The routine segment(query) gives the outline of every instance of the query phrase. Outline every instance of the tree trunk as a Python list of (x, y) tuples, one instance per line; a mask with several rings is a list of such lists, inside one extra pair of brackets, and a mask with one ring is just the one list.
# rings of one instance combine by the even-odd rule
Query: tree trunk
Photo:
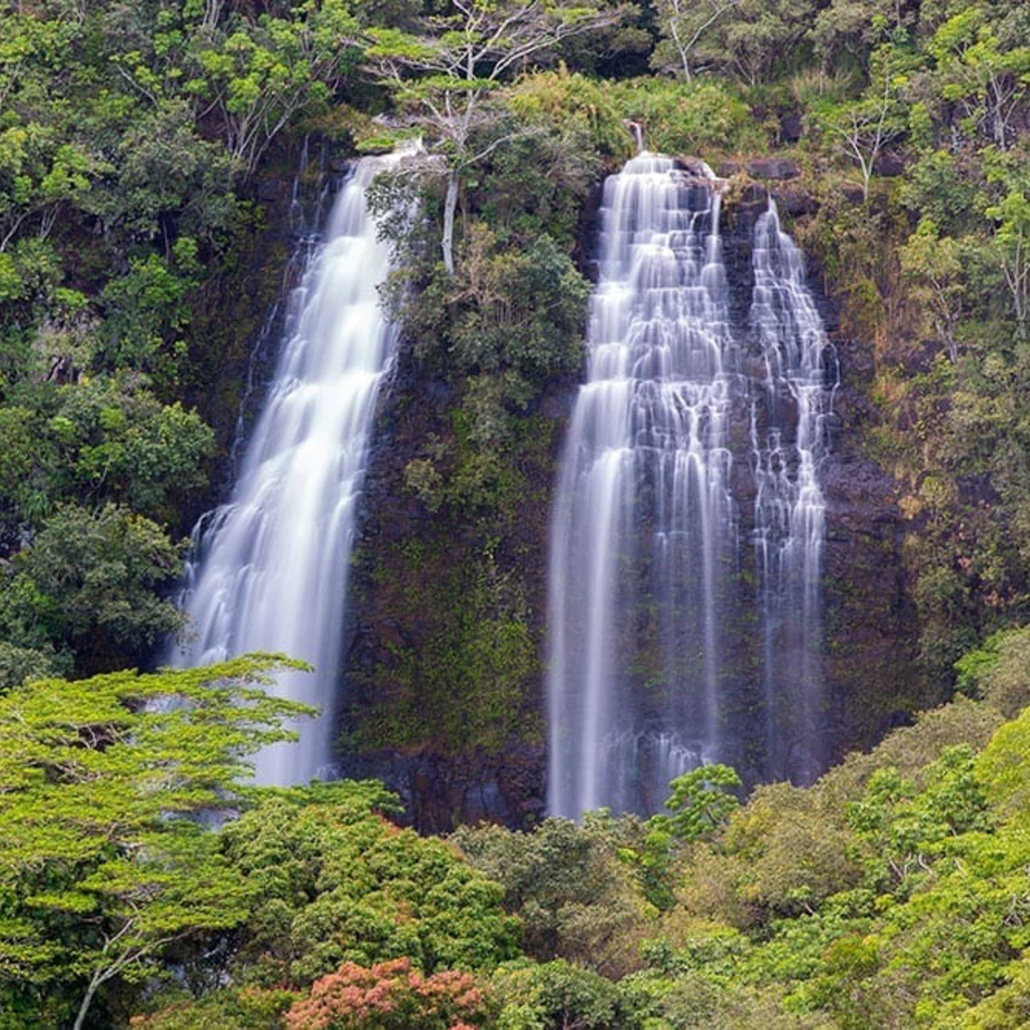
[(455, 214), (458, 196), (458, 178), (457, 171), (452, 168), (449, 173), (444, 212), (444, 222), (442, 244), (443, 260), (448, 273), (454, 275), (453, 245), (453, 238)]
[(85, 1020), (87, 1013), (100, 982), (101, 982), (95, 973), (84, 996), (73, 1026), (73, 1030), (81, 1030)]

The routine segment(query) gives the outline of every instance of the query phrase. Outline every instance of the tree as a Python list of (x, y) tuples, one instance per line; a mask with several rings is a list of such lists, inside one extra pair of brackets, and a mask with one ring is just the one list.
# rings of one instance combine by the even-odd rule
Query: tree
[(952, 364), (958, 362), (958, 350), (954, 332), (962, 314), (963, 272), (962, 249), (960, 243), (951, 237), (940, 237), (936, 224), (930, 218), (922, 218), (916, 231), (900, 249), (899, 254), (904, 272), (914, 288), (912, 294), (926, 304), (938, 334), (945, 344)]
[(619, 985), (593, 971), (559, 959), (538, 965), (515, 965), (499, 970), (491, 984), (502, 1008), (498, 1026), (528, 1030), (532, 1028), (567, 1028), (571, 1030), (606, 1030), (615, 1026), (628, 1030), (640, 1030), (642, 1024), (620, 1005)]
[(443, 840), (420, 838), (412, 829), (399, 830), (381, 814), (396, 810), (396, 799), (377, 781), (321, 784), (276, 791), (221, 831), (222, 853), (232, 867), (241, 871), (252, 892), (253, 905), (237, 934), (229, 967), (236, 982), (263, 985), (304, 984), (336, 972), (347, 961), (364, 967), (405, 955), (426, 975), (446, 968), (489, 969), (516, 954), (517, 923), (500, 908), (501, 888), (465, 864)]
[[(796, 64), (800, 54), (806, 53), (816, 6), (811, 0), (741, 0), (728, 6), (710, 23), (692, 44), (695, 63), (736, 76), (749, 85), (755, 86), (768, 81), (776, 74)], [(699, 20), (702, 12), (715, 9), (707, 6), (712, 0), (699, 5)]]
[(679, 69), (688, 83), (692, 78), (691, 66), (692, 52), (707, 31), (730, 10), (739, 4), (742, 0), (705, 0), (701, 3), (690, 3), (686, 0), (659, 0), (657, 7), (661, 27), (667, 46), (656, 49), (653, 66), (671, 66), (673, 62), (663, 55), (670, 47), (678, 60)]
[(407, 1030), (416, 1026), (423, 1030), (445, 1030), (449, 1028), (482, 1026), (488, 1009), (484, 992), (476, 986), (471, 974), (450, 970), (442, 971), (427, 977), (412, 967), (410, 959), (399, 958), (367, 968), (347, 962), (336, 972), (319, 979), (311, 987), (309, 997), (295, 1003), (284, 1016), (285, 1030)]
[(986, 129), (986, 134), (1000, 150), (1006, 149), (1013, 134), (1013, 122), (1027, 93), (1027, 85), (1030, 80), (1030, 46), (1005, 46), (988, 21), (985, 8), (973, 3), (939, 27), (926, 47), (937, 63), (937, 75), (941, 81), (941, 95), (946, 102), (959, 104), (966, 113), (973, 131)]
[(670, 794), (665, 806), (673, 815), (667, 817), (675, 836), (686, 843), (714, 834), (724, 825), (730, 814), (739, 807), (739, 800), (725, 788), (733, 789), (741, 786), (741, 781), (735, 770), (723, 764), (701, 765), (669, 782)]
[(889, 41), (875, 52), (871, 61), (873, 79), (861, 97), (841, 104), (826, 103), (817, 113), (817, 119), (823, 131), (843, 154), (857, 163), (861, 171), (863, 198), (868, 203), (870, 181), (878, 158), (886, 145), (899, 131), (897, 116), (896, 46)]
[(844, 59), (850, 58), (860, 69), (868, 63), (870, 50), (880, 43), (885, 26), (892, 33), (901, 26), (907, 27), (915, 20), (919, 8), (912, 8), (901, 0), (832, 0), (816, 16), (812, 32), (813, 41), (825, 71), (830, 71)]
[(139, 675), (133, 670), (76, 682), (52, 679), (14, 688), (0, 700), (0, 833), (5, 844), (0, 861), (0, 896), (4, 900), (0, 931), (0, 961), (9, 990), (21, 996), (80, 990), (74, 1029), (81, 1028), (99, 990), (111, 980), (134, 981), (149, 975), (158, 956), (173, 943), (204, 930), (231, 927), (245, 919), (251, 894), (245, 877), (219, 854), (217, 837), (197, 822), (199, 814), (228, 810), (242, 803), (238, 784), (253, 772), (248, 757), (264, 745), (296, 737), (282, 727), (285, 719), (313, 712), (303, 705), (269, 696), (258, 688), (276, 668), (305, 668), (278, 656), (254, 655), (207, 668)]
[(535, 960), (545, 961), (558, 957), (607, 975), (619, 976), (633, 969), (638, 961), (636, 951), (648, 928), (626, 864), (621, 855), (621, 827), (609, 814), (589, 813), (581, 827), (565, 819), (547, 819), (531, 834), (511, 831), (499, 826), (461, 827), (452, 838), (469, 864), (503, 886), (503, 906), (521, 919), (523, 947)]
[(1030, 332), (1030, 189), (1011, 177), (1005, 184), (1006, 192), (1000, 201), (986, 210), (986, 215), (997, 223), (993, 244), (993, 254), (1003, 273), (1010, 295), (1018, 333), (1023, 338)]
[(38, 649), (71, 647), (78, 651), (80, 671), (103, 671), (127, 652), (136, 653), (182, 627), (182, 617), (171, 601), (158, 596), (156, 591), (175, 582), (182, 568), (178, 549), (157, 524), (111, 503), (94, 512), (72, 504), (61, 506), (47, 519), (31, 545), (18, 552), (0, 579), (0, 633), (19, 646)]
[(219, 4), (210, 4), (203, 23), (197, 27), (192, 56), (194, 76), (183, 88), (194, 96), (198, 120), (211, 112), (217, 112), (230, 158), (245, 175), (251, 175), (272, 140), (301, 113), (327, 101), (359, 54), (351, 43), (359, 27), (346, 0), (309, 0), (290, 9), (291, 18), (263, 15), (255, 21), (234, 20), (232, 31), (217, 30)]
[(505, 134), (476, 151), (474, 137), (488, 119), (487, 99), (510, 74), (525, 71), (534, 60), (569, 37), (613, 24), (623, 15), (618, 8), (577, 6), (569, 0), (452, 0), (453, 13), (425, 18), (418, 34), (380, 27), (366, 31), (365, 69), (391, 90), (410, 123), (423, 131), (443, 159), (446, 189), (441, 247), (445, 268), (454, 274), (453, 237), (461, 174), (513, 137)]

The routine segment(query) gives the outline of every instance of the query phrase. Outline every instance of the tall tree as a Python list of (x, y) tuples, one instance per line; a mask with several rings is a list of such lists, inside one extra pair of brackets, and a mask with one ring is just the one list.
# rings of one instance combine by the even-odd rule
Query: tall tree
[(741, 0), (705, 0), (699, 3), (692, 3), (687, 0), (659, 0), (657, 7), (662, 33), (665, 38), (656, 50), (651, 66), (658, 68), (675, 68), (688, 83), (692, 78), (693, 52), (705, 34), (729, 11), (740, 4)]
[(900, 134), (903, 126), (902, 110), (898, 98), (899, 85), (903, 82), (901, 52), (898, 41), (890, 38), (874, 52), (870, 64), (871, 82), (859, 97), (841, 104), (825, 103), (816, 112), (818, 122), (831, 145), (857, 164), (860, 170), (864, 202), (868, 202), (870, 182), (880, 155), (889, 142)]
[(442, 154), (446, 186), (442, 248), (443, 261), (449, 273), (454, 272), (453, 235), (461, 173), (512, 138), (511, 134), (499, 136), (477, 151), (473, 142), (477, 130), (489, 119), (487, 99), (507, 77), (526, 68), (569, 37), (616, 23), (623, 17), (620, 7), (579, 5), (566, 0), (453, 0), (450, 13), (425, 18), (416, 34), (385, 28), (370, 29), (367, 34), (366, 68), (392, 91), (409, 124), (422, 130), (431, 148)]
[[(218, 853), (218, 838), (198, 825), (197, 815), (240, 805), (239, 783), (253, 771), (247, 757), (265, 744), (293, 738), (283, 720), (312, 711), (301, 705), (269, 696), (256, 686), (276, 667), (304, 667), (277, 656), (255, 655), (208, 668), (143, 675), (128, 671), (76, 682), (51, 679), (15, 688), (0, 700), (0, 901), (0, 969), (3, 973), (0, 1006), (59, 1004), (78, 992), (74, 1029), (81, 1028), (99, 990), (110, 981), (132, 982), (152, 974), (156, 958), (173, 943), (201, 931), (231, 927), (248, 917), (250, 894), (246, 878)], [(51, 1023), (63, 1021), (64, 1014), (51, 1009)]]

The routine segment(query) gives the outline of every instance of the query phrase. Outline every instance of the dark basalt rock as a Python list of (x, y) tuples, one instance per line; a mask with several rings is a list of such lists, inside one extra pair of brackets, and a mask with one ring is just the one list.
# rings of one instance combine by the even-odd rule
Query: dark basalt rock
[(815, 214), (819, 208), (819, 202), (810, 194), (799, 190), (783, 189), (775, 189), (771, 191), (781, 213), (793, 217)]
[(760, 179), (783, 180), (795, 178), (800, 175), (800, 169), (795, 161), (785, 158), (754, 158), (746, 162), (746, 170), (752, 176)]
[[(905, 528), (892, 478), (865, 455), (863, 441), (878, 412), (867, 391), (874, 371), (872, 344), (840, 334), (837, 304), (821, 292), (819, 268), (808, 267), (808, 282), (827, 330), (841, 380), (826, 427), (833, 445), (820, 474), (827, 505), (822, 659), (826, 689), (820, 720), (827, 761), (836, 761), (847, 749), (870, 746), (907, 711), (924, 706), (929, 700), (916, 668), (916, 615), (899, 557)], [(458, 755), (385, 749), (344, 756), (339, 764), (343, 775), (380, 778), (401, 796), (408, 821), (421, 830), (436, 832), (484, 819), (523, 828), (543, 815), (546, 795), (546, 748), (539, 741), (539, 720), (523, 739), (512, 739), (493, 755), (470, 750)], [(403, 355), (391, 390), (382, 396), (363, 502), (365, 517), (356, 553), (380, 552), (422, 539), (436, 518), (404, 488), (403, 469), (421, 450), (428, 434), (446, 418), (453, 400), (448, 389), (420, 376)], [(500, 574), (518, 577), (527, 593), (528, 626), (544, 669), (546, 656), (547, 531), (554, 469), (535, 472), (533, 499), (519, 508), (518, 541), (508, 541), (509, 562)], [(747, 325), (753, 280), (752, 237), (756, 220), (766, 208), (769, 188), (753, 182), (725, 202), (722, 230), (724, 256), (730, 288), (730, 318), (742, 344), (741, 375), (760, 375)], [(348, 679), (391, 660), (391, 647), (419, 648), (423, 615), (413, 608), (400, 615), (379, 600), (385, 587), (355, 569), (355, 606), (348, 629)], [(753, 597), (753, 553), (748, 541), (753, 486), (748, 463), (749, 407), (745, 400), (733, 408), (729, 430), (735, 452), (732, 486), (741, 511), (739, 594)], [(754, 724), (755, 670), (743, 660), (728, 686), (727, 719), (740, 728), (738, 752), (730, 757), (750, 784), (771, 774), (744, 727)], [(556, 427), (559, 445), (575, 394), (575, 380), (551, 385), (537, 409)], [(782, 213), (801, 220), (816, 211), (815, 201), (798, 187), (772, 189)], [(749, 174), (776, 182), (797, 176), (798, 166), (788, 159), (762, 158), (746, 163)], [(582, 219), (577, 258), (584, 271), (591, 267), (600, 189)], [(543, 672), (525, 696), (525, 711), (543, 715), (545, 687)], [(757, 626), (748, 622), (726, 627), (727, 634), (751, 640)], [(455, 538), (447, 560), (460, 562), (470, 543)], [(361, 696), (355, 714), (380, 699)], [(355, 701), (353, 685), (346, 685), (345, 696)]]
[(802, 117), (797, 112), (792, 112), (781, 116), (779, 126), (779, 134), (781, 142), (787, 144), (792, 144), (797, 142), (802, 138), (804, 131), (804, 125)]
[(406, 755), (390, 750), (348, 756), (340, 762), (339, 771), (343, 777), (359, 779), (376, 778), (397, 794), (404, 807), (402, 822), (414, 826), (424, 833), (449, 833), (459, 825), (486, 821), (518, 826), (529, 825), (543, 818), (545, 811), (545, 757), (542, 752), (513, 741), (511, 749), (499, 758), (472, 754), (451, 758), (429, 754)]
[(883, 151), (878, 155), (873, 167), (876, 174), (885, 177), (897, 177), (904, 174), (906, 166), (902, 156), (894, 151)]

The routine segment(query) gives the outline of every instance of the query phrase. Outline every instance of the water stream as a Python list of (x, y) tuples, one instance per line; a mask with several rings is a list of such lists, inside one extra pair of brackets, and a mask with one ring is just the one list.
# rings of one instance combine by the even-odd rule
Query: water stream
[(365, 190), (377, 173), (398, 163), (400, 154), (360, 159), (338, 194), (328, 220), (324, 245), (311, 256), (294, 302), (274, 380), (248, 444), (231, 500), (197, 524), (183, 598), (195, 629), (194, 637), (171, 658), (179, 667), (205, 664), (250, 651), (282, 652), (313, 664), (315, 674), (280, 674), (275, 689), (284, 696), (322, 707), (319, 719), (302, 721), (300, 744), (278, 744), (257, 755), (257, 782), (281, 785), (303, 782), (325, 772), (330, 761), (349, 562), (376, 398), (393, 360), (395, 333), (382, 314), (376, 289), (388, 273), (389, 248), (377, 239), (376, 226), (365, 206)]
[(643, 152), (606, 181), (602, 208), (599, 279), (590, 307), (587, 380), (578, 393), (566, 441), (553, 515), (550, 560), (550, 809), (555, 814), (575, 816), (588, 808), (649, 809), (662, 801), (667, 781), (720, 748), (719, 691), (723, 571), (735, 548), (735, 512), (729, 490), (731, 455), (725, 441), (737, 355), (728, 322), (726, 278), (718, 232), (720, 196), (706, 179), (686, 172), (669, 158)]
[[(833, 389), (827, 388), (827, 338), (804, 278), (800, 252), (781, 229), (773, 202), (754, 227), (750, 315), (733, 323), (720, 231), (720, 191), (705, 166), (688, 167), (644, 151), (606, 181), (600, 215), (599, 274), (591, 303), (586, 381), (578, 391), (565, 442), (552, 517), (549, 568), (549, 810), (572, 818), (599, 806), (644, 812), (660, 809), (671, 778), (705, 761), (736, 761), (743, 755), (766, 775), (808, 779), (821, 760), (817, 727), (821, 703), (821, 574), (826, 508), (818, 480)], [(746, 540), (754, 540), (752, 571)]]
[(805, 282), (802, 254), (781, 227), (774, 200), (755, 225), (752, 265), (755, 280), (749, 322), (760, 351), (764, 373), (759, 399), (752, 406), (752, 443), (755, 480), (754, 538), (763, 639), (763, 688), (768, 731), (769, 766), (780, 775), (791, 773), (796, 779), (811, 780), (821, 769), (820, 737), (822, 689), (819, 649), (821, 629), (821, 587), (826, 505), (817, 474), (827, 449), (826, 419), (831, 409), (837, 373), (821, 318)]

